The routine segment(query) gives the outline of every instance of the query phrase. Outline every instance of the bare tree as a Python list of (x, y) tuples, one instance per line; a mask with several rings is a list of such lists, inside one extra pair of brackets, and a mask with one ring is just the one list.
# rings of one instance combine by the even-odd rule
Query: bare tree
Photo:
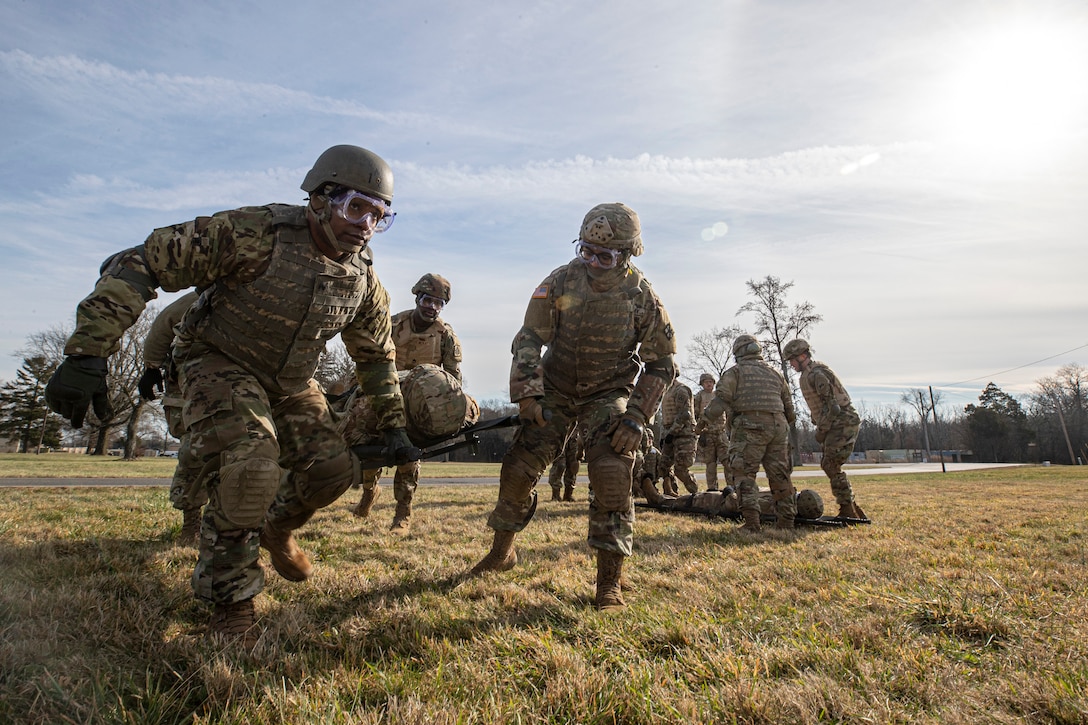
[(929, 415), (933, 409), (933, 405), (942, 402), (942, 396), (940, 391), (934, 391), (933, 396), (933, 401), (930, 400), (929, 391), (915, 388), (903, 392), (900, 397), (900, 402), (907, 405), (918, 415), (922, 431), (927, 460), (931, 459), (931, 450), (929, 434)]
[(334, 395), (342, 393), (352, 387), (355, 383), (355, 376), (356, 366), (340, 338), (336, 337), (327, 344), (325, 351), (321, 354), (314, 378), (322, 385), (326, 392)]
[(761, 338), (765, 351), (765, 356), (779, 365), (784, 376), (790, 379), (790, 369), (783, 357), (784, 344), (794, 338), (805, 335), (811, 327), (822, 320), (822, 316), (815, 313), (813, 305), (807, 301), (796, 304), (791, 309), (786, 300), (787, 293), (795, 285), (792, 281), (783, 283), (779, 277), (768, 275), (761, 281), (747, 280), (748, 295), (756, 298), (740, 307), (736, 315), (751, 313), (755, 315), (756, 328), (750, 333)]
[(744, 331), (738, 326), (732, 325), (728, 327), (717, 327), (695, 334), (686, 347), (688, 357), (683, 365), (683, 369), (692, 371), (695, 381), (702, 372), (710, 372), (719, 378), (731, 362), (733, 341)]

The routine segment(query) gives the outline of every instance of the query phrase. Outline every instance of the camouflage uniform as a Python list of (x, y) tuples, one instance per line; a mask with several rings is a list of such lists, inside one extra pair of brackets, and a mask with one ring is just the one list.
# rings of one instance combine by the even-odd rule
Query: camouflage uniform
[[(704, 463), (707, 486), (707, 490), (712, 491), (719, 490), (717, 468), (720, 463), (727, 486), (733, 484), (728, 465), (728, 450), (729, 440), (723, 415), (719, 415), (712, 421), (700, 427), (697, 439), (698, 443), (696, 460)], [(696, 419), (700, 418), (703, 411), (714, 398), (714, 390), (701, 389), (695, 393), (693, 401)], [(712, 376), (703, 374), (711, 383), (715, 382)]]
[(698, 486), (689, 470), (694, 462), (696, 445), (694, 412), (692, 390), (677, 378), (665, 392), (662, 402), (662, 420), (663, 434), (660, 449), (660, 476), (666, 491), (676, 493), (675, 479), (679, 479), (690, 493), (698, 492)]
[(536, 507), (534, 484), (556, 456), (574, 420), (585, 426), (587, 467), (594, 497), (590, 509), (588, 543), (593, 547), (630, 556), (634, 515), (631, 494), (631, 472), (635, 454), (617, 455), (610, 446), (608, 437), (624, 414), (635, 411), (645, 421), (659, 401), (647, 400), (636, 391), (635, 380), (644, 362), (642, 375), (671, 380), (675, 339), (667, 313), (650, 284), (633, 265), (606, 289), (594, 289), (582, 261), (577, 259), (551, 273), (532, 293), (523, 326), (512, 343), (511, 399), (539, 398), (541, 407), (552, 414), (544, 427), (523, 424), (517, 431), (501, 468), (499, 500), (487, 523), (493, 530), (520, 531), (528, 524)]
[[(419, 320), (413, 321), (414, 308), (395, 314), (392, 318), (392, 337), (396, 351), (396, 370), (407, 371), (424, 364), (439, 365), (460, 382), (462, 355), (461, 345), (451, 326), (440, 318), (431, 321), (421, 329), (416, 329)], [(394, 525), (394, 529), (406, 528), (406, 523), (411, 514), (411, 506), (418, 483), (420, 471), (420, 461), (413, 461), (396, 466), (393, 481), (394, 497), (397, 503)], [(369, 513), (369, 507), (363, 502), (377, 497), (372, 492), (378, 485), (383, 469), (364, 469), (362, 482), (363, 496), (356, 510), (358, 514), (364, 516)], [(414, 289), (430, 277), (446, 281), (434, 275), (426, 275)], [(446, 282), (445, 287), (447, 302), (449, 286)]]
[(816, 429), (816, 439), (822, 446), (821, 468), (829, 478), (832, 491), (838, 504), (844, 506), (854, 504), (854, 496), (850, 482), (842, 467), (853, 451), (860, 429), (860, 418), (853, 406), (849, 394), (835, 374), (826, 364), (814, 360), (801, 371), (800, 386)]
[(359, 477), (358, 461), (337, 432), (324, 395), (312, 377), (327, 340), (339, 333), (356, 366), (361, 389), (370, 396), (385, 430), (405, 427), (404, 410), (394, 366), (394, 349), (390, 335), (389, 298), (372, 267), (370, 251), (365, 246), (336, 262), (319, 251), (307, 220), (307, 207), (273, 205), (238, 209), (155, 230), (142, 245), (117, 254), (107, 262), (94, 292), (78, 305), (76, 330), (66, 345), (65, 354), (105, 357), (116, 351), (121, 333), (133, 324), (158, 286), (169, 292), (196, 286), (205, 290), (179, 326), (174, 355), (184, 396), (183, 419), (190, 436), (190, 452), (209, 473), (204, 480), (209, 497), (203, 520), (199, 559), (191, 582), (198, 597), (221, 606), (248, 600), (263, 589), (264, 575), (259, 563), (258, 542), (263, 525), (289, 532), (304, 524), (317, 509), (329, 505)]
[(715, 387), (715, 399), (702, 412), (702, 420), (709, 424), (717, 415), (724, 414), (730, 430), (729, 465), (737, 487), (742, 511), (748, 530), (759, 530), (759, 492), (755, 478), (761, 463), (764, 467), (775, 503), (780, 527), (791, 528), (796, 514), (794, 490), (790, 479), (789, 426), (796, 419), (789, 387), (782, 374), (763, 361), (758, 341), (748, 335), (741, 335), (734, 344), (736, 364), (725, 371)]
[[(183, 402), (179, 383), (171, 358), (171, 353), (175, 335), (174, 328), (181, 320), (187, 310), (198, 298), (197, 292), (193, 291), (180, 297), (162, 310), (152, 323), (144, 343), (143, 358), (146, 367), (164, 370), (164, 392), (161, 403), (170, 435), (179, 440), (178, 461), (172, 480), (169, 497), (174, 508), (184, 512), (198, 512), (207, 502), (207, 491), (200, 484), (199, 477), (201, 466), (190, 450), (190, 437), (183, 424), (182, 418)], [(189, 513), (185, 516), (187, 521), (194, 513)]]
[(560, 453), (552, 463), (549, 473), (549, 484), (552, 491), (552, 500), (558, 500), (573, 501), (573, 493), (580, 467), (580, 462), (584, 454), (584, 434), (580, 426), (575, 425), (564, 444)]

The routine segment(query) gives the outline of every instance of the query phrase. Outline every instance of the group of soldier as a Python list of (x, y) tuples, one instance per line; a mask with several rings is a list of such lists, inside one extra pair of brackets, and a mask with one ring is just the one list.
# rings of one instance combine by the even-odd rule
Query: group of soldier
[[(355, 485), (363, 488), (356, 515), (367, 516), (378, 494), (379, 469), (367, 469), (343, 436), (328, 398), (313, 377), (326, 342), (338, 334), (355, 366), (357, 394), (365, 397), (387, 450), (395, 461), (396, 533), (407, 531), (418, 474), (398, 373), (425, 360), (460, 378), (460, 344), (438, 315), (451, 296), (447, 280), (426, 274), (413, 289), (417, 307), (392, 316), (390, 299), (373, 266), (370, 241), (393, 224), (393, 171), (376, 153), (344, 144), (326, 149), (302, 182), (307, 204), (242, 207), (155, 230), (143, 243), (107, 258), (95, 288), (77, 307), (75, 331), (66, 343), (64, 360), (46, 386), (46, 402), (78, 428), (91, 407), (100, 418), (108, 411), (107, 360), (157, 291), (196, 290), (160, 314), (171, 339), (149, 361), (141, 394), (167, 383), (171, 431), (181, 437), (186, 473), (174, 484), (172, 498), (186, 513), (184, 526), (200, 535), (192, 585), (195, 595), (212, 606), (208, 634), (253, 646), (259, 637), (253, 601), (265, 584), (259, 549), (266, 549), (273, 569), (286, 580), (304, 582), (314, 569), (293, 533)], [(764, 465), (781, 527), (789, 526), (795, 514), (786, 436), (795, 414), (784, 376), (763, 361), (758, 341), (744, 334), (733, 347), (737, 362), (716, 381), (705, 375), (697, 404), (677, 378), (674, 326), (652, 286), (631, 260), (644, 252), (639, 217), (623, 203), (603, 203), (590, 208), (579, 229), (574, 260), (550, 273), (531, 291), (522, 326), (513, 339), (509, 397), (518, 405), (520, 425), (502, 461), (497, 501), (486, 522), (494, 532), (490, 550), (466, 575), (511, 569), (519, 559), (513, 543), (537, 510), (536, 483), (565, 447), (583, 450), (590, 486), (588, 542), (597, 555), (596, 608), (607, 611), (625, 606), (620, 584), (624, 561), (633, 551), (635, 461), (652, 447), (650, 423), (662, 404), (661, 456), (689, 491), (695, 484), (689, 472), (698, 438), (706, 462), (720, 462), (736, 489), (747, 529), (759, 529), (756, 469)], [(824, 465), (841, 506), (855, 506), (848, 481), (834, 462), (850, 454), (858, 419), (840, 382), (804, 350), (791, 357), (825, 449)], [(708, 469), (707, 485), (718, 486)]]

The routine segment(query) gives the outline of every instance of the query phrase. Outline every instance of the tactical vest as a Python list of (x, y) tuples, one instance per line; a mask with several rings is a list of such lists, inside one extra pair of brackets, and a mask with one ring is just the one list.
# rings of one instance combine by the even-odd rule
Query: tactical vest
[(609, 290), (598, 292), (591, 289), (587, 274), (569, 274), (571, 268), (569, 264), (556, 275), (554, 287), (554, 335), (542, 360), (545, 379), (562, 394), (583, 399), (604, 391), (632, 387), (642, 365), (635, 352), (643, 313), (635, 301), (641, 296), (642, 274), (634, 269)]
[(784, 413), (784, 406), (781, 396), (784, 381), (780, 374), (761, 360), (755, 357), (738, 360), (735, 367), (738, 378), (736, 392), (732, 405), (733, 414), (747, 412), (759, 412)]
[(812, 365), (800, 378), (801, 390), (809, 409), (814, 422), (817, 426), (830, 421), (823, 420), (828, 407), (818, 394), (812, 381), (812, 374), (818, 370), (825, 374), (831, 383), (831, 401), (835, 403), (844, 411), (853, 410), (851, 400), (849, 395), (840, 381), (831, 369), (825, 364), (814, 360)]
[[(695, 418), (697, 422), (700, 419), (705, 408), (714, 399), (715, 395), (714, 391), (699, 390), (694, 396), (693, 404), (695, 411)], [(725, 425), (724, 415), (720, 415), (708, 425), (708, 429), (712, 432), (719, 432), (724, 429)]]
[(422, 332), (413, 331), (411, 323), (412, 309), (395, 314), (392, 319), (392, 337), (396, 350), (396, 370), (409, 370), (423, 364), (431, 364), (441, 366), (443, 362), (442, 344), (445, 337), (446, 327), (445, 323), (439, 319)]
[(361, 255), (352, 255), (346, 263), (335, 262), (316, 251), (308, 231), (304, 207), (272, 206), (274, 214), (275, 240), (269, 265), (262, 275), (250, 282), (238, 283), (220, 279), (211, 289), (211, 310), (197, 326), (196, 337), (217, 349), (227, 357), (253, 374), (265, 389), (276, 395), (288, 395), (302, 390), (313, 375), (326, 342), (344, 329), (357, 314), (367, 287), (367, 265)]
[[(683, 384), (677, 381), (667, 389), (662, 401), (662, 423), (665, 428), (671, 427), (681, 413), (683, 408), (691, 405), (691, 399), (682, 388)], [(688, 416), (689, 421), (694, 418), (694, 410), (689, 407)]]

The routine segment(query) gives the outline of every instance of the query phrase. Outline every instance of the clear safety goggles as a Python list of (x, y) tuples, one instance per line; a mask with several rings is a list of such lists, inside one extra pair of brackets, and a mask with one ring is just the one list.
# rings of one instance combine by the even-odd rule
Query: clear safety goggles
[(340, 191), (329, 197), (329, 201), (336, 213), (350, 223), (378, 233), (384, 232), (392, 225), (396, 215), (386, 202), (361, 193), (351, 188)]
[(446, 303), (443, 299), (429, 295), (425, 293), (420, 293), (417, 298), (417, 304), (435, 310), (442, 310)]
[(582, 261), (588, 264), (595, 261), (596, 265), (600, 268), (606, 270), (614, 268), (622, 258), (623, 252), (603, 247), (580, 240), (575, 240), (577, 253)]

